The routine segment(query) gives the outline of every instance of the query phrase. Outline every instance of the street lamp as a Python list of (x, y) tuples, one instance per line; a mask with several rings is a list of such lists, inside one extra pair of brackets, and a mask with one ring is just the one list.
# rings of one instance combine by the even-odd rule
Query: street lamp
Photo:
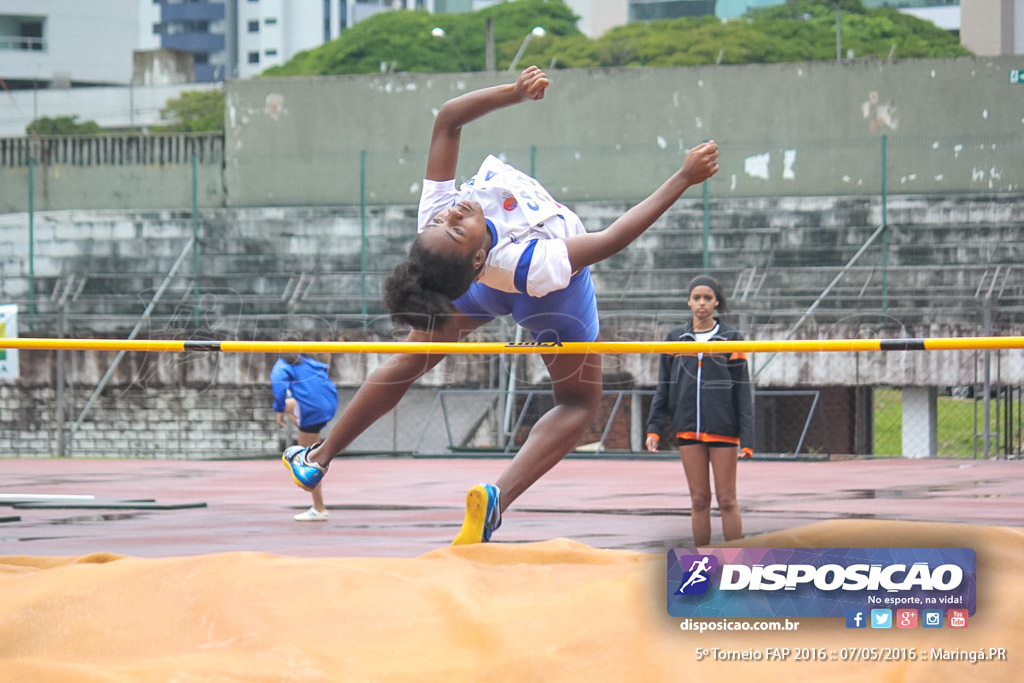
[(836, 46), (837, 62), (842, 62), (842, 42), (841, 19), (841, 13), (839, 4), (837, 2), (835, 6), (836, 24)]
[(525, 38), (519, 48), (508, 69), (508, 72), (513, 72), (515, 68), (533, 37), (544, 37), (546, 33), (545, 29), (540, 26), (535, 26)]
[(439, 27), (434, 27), (431, 32), (432, 36), (437, 39), (443, 39), (450, 45), (457, 56), (465, 72), (469, 72), (470, 69), (459, 51), (455, 45), (448, 37), (443, 28)]

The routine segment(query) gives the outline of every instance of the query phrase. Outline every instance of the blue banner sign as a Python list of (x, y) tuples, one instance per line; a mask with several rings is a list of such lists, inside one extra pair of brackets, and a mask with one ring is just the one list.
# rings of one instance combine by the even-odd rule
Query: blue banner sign
[(976, 607), (976, 555), (970, 548), (731, 548), (715, 549), (677, 548), (669, 551), (667, 557), (667, 609), (672, 617), (845, 617), (849, 610), (896, 609), (958, 609), (974, 615)]

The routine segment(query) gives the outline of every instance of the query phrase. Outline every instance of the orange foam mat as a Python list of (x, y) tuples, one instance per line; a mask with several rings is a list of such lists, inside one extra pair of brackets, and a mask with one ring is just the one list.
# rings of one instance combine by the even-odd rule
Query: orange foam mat
[[(3, 681), (132, 681), (642, 681), (1018, 681), (1024, 649), (1024, 613), (1021, 609), (1024, 531), (1015, 528), (915, 522), (846, 520), (828, 521), (748, 538), (728, 545), (747, 547), (972, 547), (977, 553), (977, 610), (966, 630), (846, 630), (842, 619), (803, 619), (793, 632), (687, 632), (665, 610), (666, 555), (592, 548), (567, 539), (443, 548), (412, 558), (303, 558), (255, 552), (232, 552), (182, 557), (144, 558), (99, 554), (71, 557), (0, 556), (0, 670)], [(844, 649), (877, 648), (900, 652), (1005, 650), (1009, 661), (934, 661), (931, 656), (870, 662), (816, 657)], [(786, 661), (697, 660), (699, 648), (729, 654), (790, 648)], [(812, 659), (795, 659), (797, 648), (806, 648)]]

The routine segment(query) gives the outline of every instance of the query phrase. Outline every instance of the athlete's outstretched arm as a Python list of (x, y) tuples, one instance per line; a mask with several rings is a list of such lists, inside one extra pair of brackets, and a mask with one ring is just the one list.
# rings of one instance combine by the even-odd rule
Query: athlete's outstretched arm
[[(444, 354), (395, 353), (375, 369), (363, 383), (345, 408), (320, 446), (310, 454), (309, 459), (319, 465), (325, 467), (360, 435), (381, 417), (394, 408), (416, 380), (444, 359)], [(411, 330), (405, 340), (414, 343), (443, 342), (459, 341), (483, 323), (462, 314), (455, 314), (442, 328), (430, 331)]]
[(536, 66), (529, 66), (521, 72), (515, 83), (489, 87), (469, 92), (449, 100), (443, 105), (435, 120), (429, 153), (425, 179), (443, 181), (455, 178), (462, 126), (495, 110), (526, 101), (542, 99), (549, 82), (544, 72)]
[(601, 261), (620, 251), (642, 234), (678, 200), (687, 188), (704, 182), (719, 170), (717, 143), (709, 141), (693, 148), (688, 154), (682, 167), (648, 197), (630, 209), (605, 229), (597, 232), (571, 236), (565, 239), (571, 265), (574, 271)]

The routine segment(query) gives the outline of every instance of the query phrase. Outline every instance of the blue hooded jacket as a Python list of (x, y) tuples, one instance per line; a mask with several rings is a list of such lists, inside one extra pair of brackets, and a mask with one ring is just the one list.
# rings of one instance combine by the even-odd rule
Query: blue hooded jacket
[(284, 412), (286, 398), (289, 391), (296, 400), (300, 410), (300, 427), (322, 424), (331, 420), (337, 411), (338, 401), (337, 389), (330, 379), (328, 365), (317, 360), (300, 355), (295, 364), (290, 364), (282, 358), (278, 359), (272, 369), (270, 376), (274, 398), (273, 407), (274, 412)]

